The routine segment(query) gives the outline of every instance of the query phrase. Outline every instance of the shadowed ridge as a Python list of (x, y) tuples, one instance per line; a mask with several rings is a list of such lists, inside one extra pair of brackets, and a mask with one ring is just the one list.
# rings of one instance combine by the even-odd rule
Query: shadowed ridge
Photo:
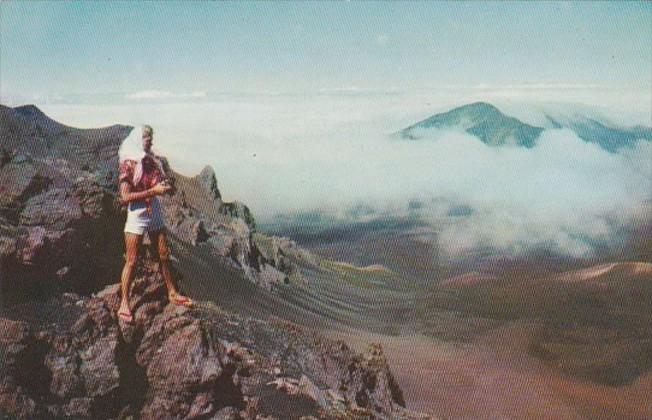
[(85, 129), (67, 125), (57, 121), (51, 118), (35, 105), (31, 104), (28, 104), (12, 108), (15, 112), (27, 120), (36, 124), (42, 128), (47, 130), (48, 134), (53, 134), (59, 131), (72, 129), (76, 130), (93, 131), (103, 130), (114, 127), (132, 128), (131, 126), (127, 126), (116, 124), (105, 127)]
[(16, 107), (14, 109), (18, 114), (29, 121), (34, 123), (49, 134), (53, 134), (69, 128), (74, 128), (62, 124), (49, 117), (33, 104)]
[(82, 170), (92, 172), (100, 171), (108, 175), (117, 168), (117, 153), (121, 143), (132, 130), (132, 126), (120, 125), (113, 125), (102, 128), (83, 129), (67, 126), (50, 118), (34, 105), (27, 105), (14, 108), (0, 106), (0, 149), (16, 154), (22, 154), (41, 159), (63, 159), (69, 165)]
[(632, 148), (639, 140), (652, 141), (652, 128), (638, 125), (632, 127), (612, 126), (606, 122), (593, 118), (581, 116), (575, 116), (571, 118), (554, 117), (547, 114), (544, 116), (551, 124), (553, 128), (569, 128), (579, 137), (583, 140), (590, 143), (594, 143), (611, 153), (615, 153), (624, 148)]

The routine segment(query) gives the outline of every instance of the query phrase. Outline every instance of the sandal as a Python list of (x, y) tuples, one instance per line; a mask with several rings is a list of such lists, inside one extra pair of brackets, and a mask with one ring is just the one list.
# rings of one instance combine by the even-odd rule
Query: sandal
[(128, 324), (134, 323), (133, 322), (133, 316), (131, 313), (124, 311), (118, 311), (117, 316), (118, 314), (118, 318)]
[(174, 304), (182, 306), (191, 307), (193, 306), (193, 301), (189, 298), (185, 296), (178, 295), (174, 297), (168, 297), (169, 301)]

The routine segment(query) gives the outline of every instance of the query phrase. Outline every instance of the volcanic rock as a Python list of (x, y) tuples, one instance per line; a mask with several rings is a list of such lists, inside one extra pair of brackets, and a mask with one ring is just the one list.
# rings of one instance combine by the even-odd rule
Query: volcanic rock
[[(331, 418), (351, 416), (355, 412), (370, 417), (407, 417), (401, 392), (390, 371), (380, 348), (375, 347), (365, 354), (356, 354), (342, 342), (334, 342), (285, 321), (244, 318), (226, 313), (211, 304), (200, 303), (193, 309), (168, 303), (163, 283), (153, 264), (147, 259), (138, 266), (130, 301), (134, 315), (133, 325), (118, 321), (115, 314), (119, 305), (118, 285), (111, 285), (92, 298), (66, 294), (48, 303), (59, 309), (56, 316), (27, 323), (0, 317), (0, 351), (1, 358), (0, 410), (16, 418), (74, 417), (79, 418), (126, 418), (130, 416), (147, 419), (186, 418), (253, 418), (257, 415), (275, 418), (297, 418), (304, 416)], [(283, 372), (296, 387), (297, 393), (270, 383), (276, 379), (275, 372)]]

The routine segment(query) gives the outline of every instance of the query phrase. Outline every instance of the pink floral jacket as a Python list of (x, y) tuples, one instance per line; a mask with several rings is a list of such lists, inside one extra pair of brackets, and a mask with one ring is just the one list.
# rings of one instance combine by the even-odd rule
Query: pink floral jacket
[[(134, 173), (138, 162), (134, 160), (126, 160), (121, 163), (119, 169), (119, 175), (118, 179), (119, 185), (123, 182), (128, 182), (131, 186), (133, 192), (137, 192), (144, 191), (154, 186), (162, 180), (162, 175), (158, 165), (151, 156), (147, 155), (143, 158), (142, 164), (143, 166), (143, 173), (138, 183), (134, 183)], [(142, 200), (147, 203), (148, 210), (151, 211), (151, 207), (152, 197)]]

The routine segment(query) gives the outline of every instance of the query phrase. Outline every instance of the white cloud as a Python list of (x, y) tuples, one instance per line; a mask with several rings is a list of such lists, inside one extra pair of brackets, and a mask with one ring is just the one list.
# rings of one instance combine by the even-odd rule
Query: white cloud
[[(95, 107), (48, 106), (45, 111), (65, 123), (89, 127), (145, 120), (156, 127), (155, 147), (170, 158), (172, 164), (185, 174), (196, 174), (206, 163), (215, 166), (221, 191), (227, 200), (238, 199), (248, 204), (258, 219), (269, 219), (276, 214), (320, 210), (345, 217), (346, 209), (363, 203), (379, 212), (406, 213), (408, 202), (417, 200), (423, 203), (420, 213), (439, 234), (439, 244), (452, 255), (488, 244), (516, 253), (538, 245), (576, 256), (589, 255), (596, 243), (616, 245), (620, 239), (619, 229), (637, 221), (652, 193), (652, 142), (640, 142), (636, 149), (613, 154), (581, 140), (570, 130), (546, 130), (535, 148), (491, 148), (467, 133), (454, 130), (430, 132), (430, 138), (417, 142), (397, 141), (388, 138), (388, 134), (430, 115), (458, 104), (486, 98), (439, 95), (439, 102), (430, 94), (412, 95), (339, 95), (285, 96), (229, 96), (208, 103), (170, 104), (139, 103), (129, 106)], [(450, 212), (463, 203), (473, 211), (461, 217)], [(512, 104), (513, 108), (530, 109), (520, 104)]]
[(533, 89), (537, 90), (556, 89), (604, 89), (609, 87), (605, 86), (594, 84), (570, 83), (564, 82), (553, 82), (551, 83), (540, 83), (520, 84), (516, 84), (498, 85), (493, 87), (496, 89)]
[(203, 98), (207, 96), (207, 93), (203, 91), (196, 91), (189, 93), (174, 93), (170, 91), (160, 90), (142, 90), (125, 95), (125, 98), (131, 100), (146, 100), (161, 99), (184, 98)]
[(132, 99), (136, 100), (141, 99), (154, 99), (169, 98), (173, 96), (172, 92), (168, 91), (154, 90), (144, 90), (125, 95), (125, 99)]

